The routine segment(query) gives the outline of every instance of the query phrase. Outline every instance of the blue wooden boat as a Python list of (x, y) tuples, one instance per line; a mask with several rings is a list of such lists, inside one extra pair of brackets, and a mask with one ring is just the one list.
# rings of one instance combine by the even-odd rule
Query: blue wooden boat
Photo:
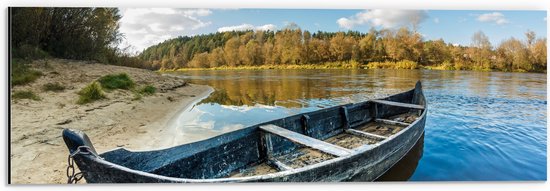
[(70, 154), (69, 161), (74, 160), (88, 183), (211, 183), (234, 182), (264, 182), (371, 181), (377, 179), (407, 154), (423, 135), (427, 111), (427, 107), (421, 84), (418, 81), (414, 89), (384, 98), (333, 107), (287, 117), (255, 125), (200, 141), (159, 150), (136, 152), (120, 148), (99, 154), (86, 134), (78, 130), (64, 129), (62, 134)]

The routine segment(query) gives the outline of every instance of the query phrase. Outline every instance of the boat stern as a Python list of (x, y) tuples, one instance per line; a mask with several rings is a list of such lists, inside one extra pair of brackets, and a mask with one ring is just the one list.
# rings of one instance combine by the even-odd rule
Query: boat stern
[(79, 130), (65, 128), (62, 132), (62, 136), (65, 143), (70, 153), (75, 153), (79, 148), (86, 147), (88, 148), (90, 152), (92, 152), (97, 155), (97, 153), (92, 143), (87, 135), (83, 132)]

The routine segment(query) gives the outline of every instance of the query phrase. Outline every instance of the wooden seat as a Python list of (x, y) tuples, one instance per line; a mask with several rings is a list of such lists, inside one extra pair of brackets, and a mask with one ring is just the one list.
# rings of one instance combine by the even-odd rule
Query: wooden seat
[[(343, 156), (349, 155), (353, 152), (351, 150), (335, 145), (316, 139), (288, 130), (278, 126), (269, 124), (269, 125), (260, 126), (259, 128), (265, 131), (270, 133), (287, 139), (295, 143), (309, 147), (320, 151), (340, 157)], [(267, 143), (268, 147), (271, 146), (271, 143)]]
[(409, 108), (423, 110), (425, 109), (425, 107), (421, 105), (412, 104), (397, 102), (390, 101), (384, 100), (380, 100), (374, 99), (376, 100), (369, 100), (372, 102), (380, 104), (388, 105), (392, 106), (401, 107)]

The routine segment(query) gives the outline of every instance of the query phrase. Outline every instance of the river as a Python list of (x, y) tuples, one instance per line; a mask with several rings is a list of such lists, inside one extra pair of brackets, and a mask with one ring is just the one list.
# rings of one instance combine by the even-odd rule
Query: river
[(192, 83), (212, 86), (215, 90), (212, 94), (181, 114), (177, 122), (177, 127), (191, 141), (199, 140), (254, 124), (295, 114), (347, 103), (358, 102), (377, 97), (381, 97), (411, 89), (418, 80), (422, 81), (429, 108), (423, 142), (412, 158), (395, 167), (392, 171), (403, 172), (411, 172), (404, 175), (390, 175), (389, 179), (400, 179), (417, 181), (536, 180), (546, 180), (547, 109), (546, 90), (546, 74), (458, 71), (414, 70), (205, 70), (170, 73), (187, 79)]

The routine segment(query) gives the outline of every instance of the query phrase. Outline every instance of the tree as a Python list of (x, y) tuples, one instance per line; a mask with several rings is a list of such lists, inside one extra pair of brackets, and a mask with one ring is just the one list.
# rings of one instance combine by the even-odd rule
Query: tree
[(350, 38), (346, 38), (346, 37), (343, 32), (339, 32), (330, 41), (330, 52), (332, 57), (331, 58), (332, 61), (341, 61), (350, 60), (352, 55), (352, 51), (353, 45), (354, 44)]
[(225, 58), (226, 63), (230, 66), (236, 66), (240, 65), (239, 61), (240, 61), (239, 57), (239, 53), (240, 41), (238, 37), (233, 37), (227, 41), (224, 48)]
[(33, 47), (45, 51), (52, 56), (64, 58), (96, 60), (108, 63), (119, 59), (120, 50), (116, 48), (122, 37), (119, 31), (119, 21), (121, 17), (117, 8), (18, 8), (10, 8), (12, 15), (12, 25), (13, 43), (15, 52), (25, 47)]
[(208, 55), (208, 59), (209, 67), (217, 67), (225, 65), (224, 53), (221, 47), (217, 47)]
[(490, 69), (491, 67), (491, 61), (492, 55), (491, 50), (492, 52), (492, 46), (490, 42), (488, 37), (481, 31), (477, 31), (472, 37), (472, 42), (471, 53), (472, 59), (474, 63), (474, 67), (480, 69)]

